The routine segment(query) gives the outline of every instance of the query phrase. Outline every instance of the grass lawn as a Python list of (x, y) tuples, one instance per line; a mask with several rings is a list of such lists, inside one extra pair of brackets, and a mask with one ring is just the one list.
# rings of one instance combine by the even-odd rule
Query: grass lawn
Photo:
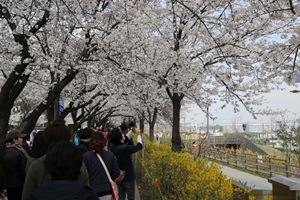
[(281, 151), (277, 149), (272, 147), (273, 146), (268, 145), (264, 145), (254, 144), (264, 151), (269, 155), (275, 155), (279, 157), (283, 157), (284, 159), (285, 155), (282, 151)]

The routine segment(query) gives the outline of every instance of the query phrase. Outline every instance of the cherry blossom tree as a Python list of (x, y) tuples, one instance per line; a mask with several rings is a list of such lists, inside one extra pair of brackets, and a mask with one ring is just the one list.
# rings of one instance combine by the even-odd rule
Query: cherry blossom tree
[[(20, 89), (14, 85), (14, 98), (5, 98), (10, 102), (11, 106), (6, 106), (7, 110), (7, 115), (2, 112), (5, 119), (2, 124), (7, 124), (10, 109), (16, 97), (20, 94), (31, 75), (37, 71), (41, 73), (45, 70), (50, 74), (43, 77), (49, 85), (49, 89), (59, 85), (61, 80), (67, 80), (64, 78), (70, 78), (74, 75), (68, 76), (74, 72), (79, 72), (83, 63), (97, 61), (101, 59), (105, 60), (106, 53), (103, 55), (103, 46), (109, 43), (109, 40), (105, 40), (105, 36), (110, 34), (111, 31), (120, 23), (118, 19), (123, 19), (119, 10), (123, 5), (119, 3), (110, 3), (106, 1), (76, 1), (72, 0), (58, 1), (34, 1), (28, 0), (23, 1), (4, 2), (0, 4), (1, 10), (1, 20), (3, 32), (2, 37), (4, 39), (2, 45), (4, 50), (1, 54), (3, 57), (3, 65), (8, 67), (15, 63), (17, 67), (21, 61), (22, 67), (18, 67), (16, 73), (11, 70), (2, 69), (3, 75), (2, 79), (8, 77), (7, 84), (10, 79), (17, 76), (14, 80), (20, 85)], [(44, 102), (43, 110), (52, 105), (54, 98), (56, 101), (62, 88), (58, 90), (51, 90), (56, 97), (52, 97), (47, 100), (52, 102)], [(6, 133), (7, 126), (2, 126), (1, 136)], [(9, 72), (15, 74), (14, 76), (8, 76)], [(9, 61), (12, 56), (14, 62)], [(4, 98), (7, 95), (0, 95)], [(2, 87), (3, 92), (6, 87)], [(8, 85), (11, 89), (12, 84)], [(38, 113), (41, 113), (41, 108)]]
[[(181, 151), (180, 124), (180, 112), (183, 98), (193, 99), (204, 112), (216, 99), (224, 102), (223, 107), (231, 103), (237, 113), (242, 106), (256, 117), (253, 106), (262, 103), (258, 97), (285, 82), (293, 84), (294, 75), (299, 73), (298, 55), (299, 41), (299, 2), (295, 0), (288, 1), (276, 0), (268, 2), (247, 0), (213, 1), (160, 0), (150, 1), (117, 1), (109, 2), (104, 0), (80, 1), (69, 0), (57, 1), (49, 0), (37, 1), (29, 0), (0, 3), (1, 30), (0, 53), (2, 76), (0, 76), (1, 85), (0, 98), (0, 143), (3, 144), (11, 109), (15, 100), (26, 86), (45, 85), (42, 94), (47, 99), (41, 99), (41, 111), (52, 106), (66, 86), (73, 81), (81, 73), (93, 73), (107, 71), (99, 76), (103, 80), (109, 79), (110, 88), (106, 91), (109, 96), (116, 94), (111, 98), (132, 94), (131, 80), (148, 80), (138, 84), (145, 95), (150, 88), (143, 88), (152, 81), (157, 84), (157, 92), (169, 97), (172, 103), (172, 151)], [(94, 92), (102, 91), (103, 85), (93, 80), (90, 84), (99, 87)], [(68, 78), (70, 78), (67, 84), (61, 83)], [(88, 96), (82, 103), (89, 103)], [(150, 106), (155, 109), (154, 103)]]
[[(280, 86), (283, 81), (293, 85), (293, 78), (299, 71), (298, 57), (299, 37), (299, 22), (298, 15), (299, 5), (298, 1), (274, 1), (266, 3), (260, 1), (254, 2), (249, 0), (239, 1), (206, 1), (198, 0), (192, 1), (176, 0), (168, 1), (152, 1), (143, 6), (141, 10), (127, 16), (127, 37), (134, 41), (135, 47), (131, 41), (131, 60), (126, 61), (125, 68), (141, 76), (158, 82), (165, 90), (172, 102), (173, 108), (172, 151), (180, 151), (181, 140), (180, 135), (180, 112), (182, 100), (186, 97), (195, 101), (204, 111), (217, 99), (224, 102), (223, 107), (231, 103), (237, 113), (242, 106), (255, 116), (254, 106), (262, 103), (260, 96)], [(126, 63), (135, 63), (130, 65)]]
[(160, 111), (168, 100), (165, 94), (160, 90), (158, 83), (148, 79), (142, 78), (138, 75), (131, 82), (130, 86), (133, 91), (133, 95), (126, 95), (125, 98), (128, 103), (127, 104), (130, 108), (138, 113), (140, 124), (140, 128), (143, 129), (144, 122), (147, 122), (149, 126), (149, 137), (150, 141), (154, 141), (154, 131), (155, 125), (157, 121), (158, 115)]
[[(117, 43), (111, 45), (110, 40), (115, 41), (118, 36), (111, 34), (122, 22), (124, 17), (123, 6), (122, 2), (112, 2), (104, 0), (85, 1), (65, 0), (43, 0), (39, 1), (31, 0), (16, 0), (12, 1), (0, 1), (0, 49), (1, 70), (0, 83), (1, 87), (0, 96), (0, 163), (1, 163), (5, 140), (5, 136), (7, 132), (11, 110), (15, 101), (30, 81), (32, 88), (26, 91), (43, 91), (35, 94), (44, 97), (39, 99), (41, 103), (26, 119), (22, 126), (29, 133), (41, 112), (54, 104), (64, 87), (73, 80), (78, 73), (90, 63), (92, 63), (96, 66), (105, 61), (110, 60), (115, 56), (112, 52), (117, 52), (118, 47)], [(32, 89), (43, 85), (42, 89)], [(89, 64), (90, 69), (95, 67)], [(107, 38), (106, 35), (114, 35)], [(37, 84), (33, 84), (36, 80)]]
[[(2, 77), (1, 78), (0, 105), (0, 157), (1, 163), (3, 163), (2, 159), (6, 133), (8, 128), (10, 113), (15, 101), (29, 80), (30, 75), (30, 71), (26, 71), (29, 66), (31, 66), (34, 61), (32, 52), (30, 52), (30, 38), (38, 32), (47, 23), (49, 15), (49, 10), (45, 9), (41, 10), (30, 9), (30, 13), (37, 13), (31, 20), (30, 27), (26, 21), (26, 16), (32, 16), (27, 12), (23, 14), (19, 12), (19, 9), (13, 9), (16, 5), (13, 4), (16, 2), (0, 2), (0, 21), (1, 25), (0, 46), (1, 51), (0, 53)], [(18, 8), (23, 9), (24, 4), (21, 1)], [(3, 172), (1, 170), (1, 179), (4, 180), (2, 176)], [(1, 165), (0, 169), (2, 169)]]

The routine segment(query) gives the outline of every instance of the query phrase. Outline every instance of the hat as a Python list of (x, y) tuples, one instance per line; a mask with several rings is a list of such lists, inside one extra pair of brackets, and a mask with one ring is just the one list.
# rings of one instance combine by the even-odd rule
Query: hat
[(11, 139), (20, 137), (23, 138), (27, 136), (26, 134), (22, 134), (20, 131), (16, 130), (13, 130), (9, 131), (6, 135), (6, 140), (10, 140)]
[(81, 129), (80, 137), (80, 141), (85, 142), (89, 142), (91, 138), (91, 136), (93, 132), (90, 128), (87, 127), (85, 128), (82, 130)]

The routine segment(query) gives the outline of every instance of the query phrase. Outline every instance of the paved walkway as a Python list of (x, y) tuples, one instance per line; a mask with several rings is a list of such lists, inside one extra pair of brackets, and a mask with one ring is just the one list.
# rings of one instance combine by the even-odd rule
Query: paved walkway
[(241, 188), (245, 188), (246, 187), (255, 192), (256, 199), (258, 200), (262, 200), (266, 199), (267, 196), (272, 196), (272, 184), (268, 182), (268, 179), (264, 178), (245, 172), (232, 168), (222, 165), (221, 166), (221, 170), (228, 178), (232, 178), (234, 179), (233, 184)]
[(236, 169), (221, 165), (221, 170), (228, 178), (232, 178), (235, 179), (234, 183), (236, 184), (241, 183), (241, 184), (246, 186), (255, 190), (272, 190), (272, 184), (268, 182), (268, 179), (257, 176), (254, 175), (246, 172), (240, 171)]
[(137, 185), (136, 180), (135, 182), (135, 200), (141, 200), (140, 196)]

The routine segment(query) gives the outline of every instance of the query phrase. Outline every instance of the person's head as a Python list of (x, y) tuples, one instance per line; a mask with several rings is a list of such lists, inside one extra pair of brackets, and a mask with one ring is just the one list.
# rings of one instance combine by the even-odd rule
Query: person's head
[(121, 129), (115, 128), (110, 132), (110, 142), (115, 145), (118, 144), (123, 143), (125, 139), (125, 137), (120, 130)]
[(135, 122), (130, 122), (129, 125), (130, 128), (137, 128), (137, 126)]
[(80, 140), (81, 142), (85, 142), (88, 143), (90, 141), (91, 137), (92, 133), (93, 135), (93, 130), (91, 128), (85, 127), (87, 128), (82, 129), (80, 133)]
[(71, 140), (71, 136), (72, 134), (71, 129), (70, 129), (64, 124), (60, 122), (54, 122), (51, 124), (45, 129), (44, 134), (45, 140), (48, 145), (52, 144), (53, 143), (64, 141), (69, 141)]
[(24, 131), (23, 131), (20, 133), (27, 135), (22, 139), (25, 140), (29, 140), (30, 138), (30, 134), (28, 134)]
[(126, 131), (127, 129), (127, 125), (124, 123), (122, 123), (120, 127), (121, 131)]
[(44, 131), (38, 131), (35, 136), (33, 140), (32, 148), (31, 153), (31, 157), (36, 158), (38, 158), (46, 154), (46, 153), (48, 146), (45, 140), (44, 133)]
[(51, 180), (77, 180), (78, 177), (80, 173), (80, 169), (82, 165), (83, 161), (82, 156), (79, 149), (73, 144), (70, 142), (58, 142), (60, 143), (55, 143), (49, 146), (44, 163), (47, 171), (50, 176)]
[(53, 121), (52, 120), (52, 124), (65, 124), (65, 120), (61, 119), (57, 119)]
[(93, 150), (97, 153), (101, 153), (101, 152), (106, 145), (107, 141), (103, 134), (100, 132), (97, 132), (93, 133), (91, 137), (91, 142), (90, 140), (92, 149)]
[(26, 137), (26, 134), (22, 134), (19, 130), (13, 130), (9, 131), (6, 135), (6, 142), (13, 143), (17, 143), (21, 145), (23, 141), (23, 138)]

